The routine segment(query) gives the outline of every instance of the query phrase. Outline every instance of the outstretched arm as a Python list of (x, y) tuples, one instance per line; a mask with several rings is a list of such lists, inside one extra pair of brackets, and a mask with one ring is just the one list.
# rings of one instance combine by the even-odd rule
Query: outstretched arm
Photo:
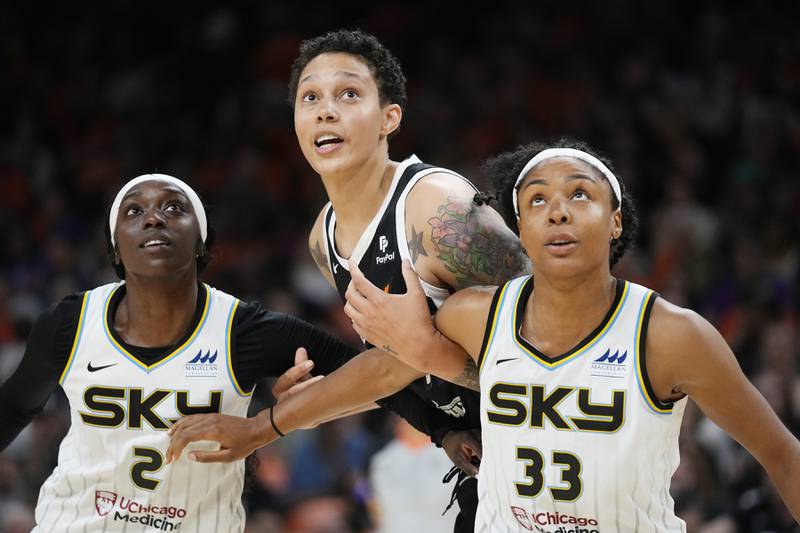
[(215, 452), (191, 452), (190, 457), (200, 462), (229, 462), (245, 457), (258, 448), (279, 438), (278, 429), (284, 434), (332, 417), (343, 411), (347, 411), (394, 393), (422, 375), (381, 350), (373, 349), (359, 355), (319, 382), (282, 402), (279, 406), (262, 411), (252, 419), (226, 415), (194, 415), (178, 420), (170, 430), (171, 442), (167, 452), (167, 462), (177, 459), (188, 443), (200, 440), (218, 441), (221, 449)]
[(647, 344), (647, 367), (657, 395), (661, 398), (668, 398), (676, 393), (688, 394), (709, 418), (726, 431), (752, 454), (766, 470), (796, 520), (800, 520), (800, 443), (782, 423), (761, 394), (745, 377), (728, 345), (716, 329), (696, 313), (678, 307), (659, 299), (655, 302)]

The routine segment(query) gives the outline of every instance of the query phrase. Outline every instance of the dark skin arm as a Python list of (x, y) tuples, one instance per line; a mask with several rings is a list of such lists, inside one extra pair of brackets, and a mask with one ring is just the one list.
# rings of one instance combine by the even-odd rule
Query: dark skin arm
[[(327, 377), (314, 385), (282, 401), (280, 405), (272, 408), (275, 425), (284, 433), (314, 425), (318, 421), (334, 417), (343, 411), (351, 410), (396, 392), (423, 375), (378, 349), (371, 349), (351, 360)], [(258, 448), (270, 443), (279, 437), (270, 423), (270, 409), (266, 409), (251, 418), (217, 414), (194, 415), (178, 420), (170, 430), (171, 442), (166, 454), (167, 463), (178, 458), (187, 444), (200, 439), (220, 442), (220, 450), (212, 452), (195, 451), (190, 453), (190, 458), (199, 462), (229, 462), (244, 458)]]

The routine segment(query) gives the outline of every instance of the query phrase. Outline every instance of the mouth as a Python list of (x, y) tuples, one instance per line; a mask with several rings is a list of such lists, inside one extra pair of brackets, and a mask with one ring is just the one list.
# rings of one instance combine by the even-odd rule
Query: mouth
[(159, 237), (157, 238), (150, 238), (146, 240), (140, 244), (140, 248), (145, 249), (162, 249), (167, 247), (171, 245), (171, 240), (165, 237)]
[(315, 139), (314, 142), (315, 148), (318, 153), (322, 154), (331, 152), (337, 149), (345, 141), (341, 138), (332, 134), (322, 134)]
[(547, 241), (544, 248), (549, 251), (552, 255), (561, 256), (568, 255), (577, 248), (578, 242), (573, 236), (556, 236)]

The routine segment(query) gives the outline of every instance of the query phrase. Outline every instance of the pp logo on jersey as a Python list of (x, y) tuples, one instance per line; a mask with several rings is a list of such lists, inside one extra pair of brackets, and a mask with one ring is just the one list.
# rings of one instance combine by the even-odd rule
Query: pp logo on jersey
[(216, 363), (218, 353), (216, 350), (212, 355), (208, 349), (204, 354), (202, 348), (192, 359), (185, 364), (185, 377), (216, 377), (218, 372), (218, 367)]
[(395, 252), (386, 253), (387, 249), (389, 245), (389, 241), (385, 235), (381, 235), (378, 242), (380, 253), (381, 255), (375, 257), (376, 264), (380, 265), (395, 260)]
[(117, 494), (109, 491), (95, 491), (95, 507), (98, 515), (105, 516), (109, 514), (114, 507), (117, 499)]
[(625, 364), (628, 355), (626, 350), (620, 354), (619, 350), (612, 353), (609, 348), (604, 354), (592, 361), (591, 368), (591, 376), (597, 376), (615, 378), (624, 378), (628, 368)]

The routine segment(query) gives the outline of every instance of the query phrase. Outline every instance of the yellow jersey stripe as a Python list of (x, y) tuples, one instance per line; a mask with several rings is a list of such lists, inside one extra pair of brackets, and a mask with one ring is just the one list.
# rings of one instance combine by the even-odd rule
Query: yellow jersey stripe
[(230, 309), (227, 321), (226, 334), (226, 344), (227, 356), (226, 354), (228, 374), (235, 389), (240, 396), (251, 396), (253, 392), (245, 392), (237, 380), (233, 370), (232, 359), (232, 349), (231, 345), (232, 333), (232, 325), (235, 312), (240, 302), (237, 298)]
[(71, 367), (79, 345), (89, 300), (91, 291), (86, 291), (83, 297), (79, 319), (79, 320), (69, 357), (60, 377), (58, 383), (62, 384)]

